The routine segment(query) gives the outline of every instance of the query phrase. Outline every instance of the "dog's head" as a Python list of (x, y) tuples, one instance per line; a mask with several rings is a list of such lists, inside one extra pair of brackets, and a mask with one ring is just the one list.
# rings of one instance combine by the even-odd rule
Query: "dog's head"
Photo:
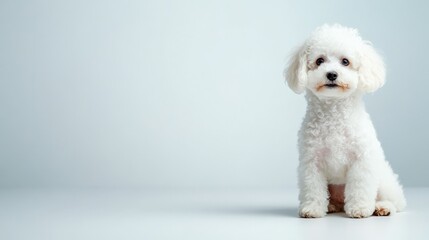
[(320, 98), (344, 98), (358, 91), (363, 92), (372, 92), (379, 88), (384, 84), (385, 78), (385, 70), (383, 61), (368, 41), (363, 41), (356, 29), (347, 28), (337, 24), (335, 25), (324, 25), (316, 29), (310, 37), (293, 55), (290, 60), (289, 65), (285, 72), (285, 77), (290, 88), (297, 93), (301, 93), (307, 88)]

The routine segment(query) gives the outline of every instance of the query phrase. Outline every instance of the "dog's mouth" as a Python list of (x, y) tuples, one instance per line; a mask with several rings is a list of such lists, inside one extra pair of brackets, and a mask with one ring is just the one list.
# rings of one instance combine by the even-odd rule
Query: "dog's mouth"
[(349, 89), (349, 85), (347, 84), (342, 84), (331, 83), (327, 84), (322, 84), (316, 87), (317, 92), (318, 91), (320, 91), (324, 88), (333, 89), (337, 88), (341, 88), (342, 91), (345, 91)]
[(340, 85), (335, 84), (326, 84), (323, 86), (330, 88), (340, 87), (338, 86)]

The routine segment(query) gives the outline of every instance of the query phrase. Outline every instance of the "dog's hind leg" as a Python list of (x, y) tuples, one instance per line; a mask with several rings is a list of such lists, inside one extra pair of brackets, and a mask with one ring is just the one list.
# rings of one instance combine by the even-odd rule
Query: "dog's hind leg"
[(373, 214), (373, 215), (378, 216), (388, 216), (396, 213), (396, 209), (392, 202), (388, 201), (377, 201), (375, 205), (375, 210)]
[(399, 184), (394, 182), (390, 182), (390, 184), (385, 185), (385, 183), (379, 188), (375, 205), (375, 209), (373, 215), (378, 216), (387, 216), (392, 215), (399, 211), (403, 209), (405, 205), (405, 200), (403, 196), (402, 189)]
[(398, 211), (402, 211), (406, 206), (406, 202), (402, 188), (397, 178), (397, 174), (396, 176), (391, 169), (388, 165), (387, 171), (382, 178), (380, 184), (377, 194), (376, 205), (376, 209), (373, 215), (386, 215), (393, 214)]

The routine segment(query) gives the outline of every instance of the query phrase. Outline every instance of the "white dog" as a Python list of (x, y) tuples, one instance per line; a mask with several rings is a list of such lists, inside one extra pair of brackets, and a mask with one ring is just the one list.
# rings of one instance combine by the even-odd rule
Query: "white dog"
[(344, 211), (348, 216), (356, 218), (367, 217), (371, 215), (389, 215), (404, 209), (406, 203), (402, 188), (385, 157), (370, 118), (365, 109), (362, 97), (364, 93), (375, 91), (383, 85), (385, 80), (385, 70), (383, 61), (373, 48), (370, 43), (361, 39), (357, 30), (337, 25), (322, 25), (311, 35), (292, 57), (285, 74), (288, 85), (294, 92), (299, 93), (306, 91), (306, 99), (308, 103), (306, 115), (299, 133), (299, 166), (298, 171), (300, 192), (299, 197), (300, 202), (299, 215), (306, 218), (323, 217), (328, 212)]

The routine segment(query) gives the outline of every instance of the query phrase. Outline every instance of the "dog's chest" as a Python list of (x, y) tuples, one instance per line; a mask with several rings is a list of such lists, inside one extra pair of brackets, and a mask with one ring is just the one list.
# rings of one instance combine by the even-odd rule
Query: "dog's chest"
[(341, 184), (345, 182), (346, 174), (351, 162), (355, 160), (355, 155), (352, 146), (354, 142), (354, 129), (347, 119), (336, 116), (325, 116), (322, 118), (316, 118), (309, 122), (309, 124), (306, 128), (307, 138), (312, 140), (314, 144), (313, 146), (316, 154), (315, 159), (320, 170), (324, 172), (327, 177), (329, 182), (335, 184)]
[(349, 168), (358, 158), (362, 143), (362, 134), (368, 131), (368, 126), (371, 127), (366, 121), (367, 117), (363, 103), (359, 97), (352, 97), (344, 99), (334, 100), (320, 100), (309, 92), (306, 96), (308, 102), (308, 106), (306, 114), (300, 133), (300, 147), (303, 161), (315, 161), (317, 166), (325, 175), (328, 179), (329, 183), (336, 184), (341, 184), (345, 183), (345, 179)]

